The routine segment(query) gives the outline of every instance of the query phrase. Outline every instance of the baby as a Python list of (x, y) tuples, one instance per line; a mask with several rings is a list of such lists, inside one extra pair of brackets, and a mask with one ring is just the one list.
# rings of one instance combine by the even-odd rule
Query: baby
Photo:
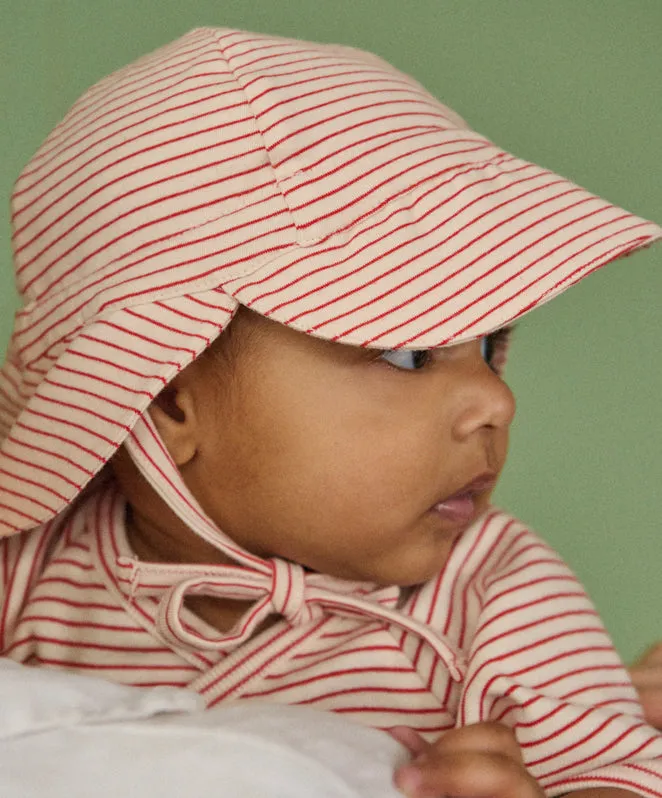
[(392, 733), (413, 755), (394, 777), (407, 794), (522, 798), (569, 793), (662, 795), (662, 738), (645, 723), (631, 682), (582, 588), (562, 560), (520, 522), (490, 506), (490, 494), (504, 464), (515, 399), (501, 378), (511, 326), (517, 319), (601, 266), (658, 239), (660, 229), (491, 144), (415, 82), (375, 57), (358, 51), (226, 30), (202, 28), (101, 81), (77, 102), (20, 176), (13, 198), (17, 281), (23, 301), (0, 381), (0, 531), (2, 541), (0, 652), (19, 663), (93, 673), (128, 685), (181, 687), (200, 693), (209, 708), (237, 698), (310, 706)]

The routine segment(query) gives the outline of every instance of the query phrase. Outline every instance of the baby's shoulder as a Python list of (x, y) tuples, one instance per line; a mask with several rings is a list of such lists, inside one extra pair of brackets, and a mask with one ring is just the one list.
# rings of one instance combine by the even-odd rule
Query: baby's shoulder
[(533, 571), (570, 573), (569, 569), (557, 552), (530, 527), (512, 515), (496, 507), (491, 508), (465, 531), (456, 543), (444, 568), (436, 578), (464, 582), (479, 582), (486, 585), (512, 574), (525, 570), (529, 574)]
[(571, 593), (583, 596), (584, 592), (576, 577), (557, 552), (528, 526), (510, 514), (495, 507), (490, 507), (488, 511), (465, 531), (457, 541), (443, 569), (428, 582), (416, 590), (411, 606), (416, 614), (423, 613), (428, 623), (451, 629), (460, 617), (462, 625), (473, 626), (485, 611), (511, 606), (515, 603), (535, 603), (551, 592)]

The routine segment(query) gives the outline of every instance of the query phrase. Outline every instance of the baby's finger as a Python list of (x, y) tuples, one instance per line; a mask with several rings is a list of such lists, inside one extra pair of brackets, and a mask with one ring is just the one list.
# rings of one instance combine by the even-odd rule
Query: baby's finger
[(654, 665), (640, 665), (634, 666), (630, 669), (630, 673), (633, 683), (637, 689), (651, 689), (655, 688), (662, 689), (662, 664)]
[(388, 730), (392, 737), (404, 746), (414, 758), (426, 752), (430, 748), (430, 744), (424, 740), (422, 736), (412, 728), (405, 726), (397, 726)]
[(443, 755), (468, 751), (501, 754), (509, 757), (519, 764), (523, 761), (520, 747), (513, 731), (508, 727), (502, 724), (494, 722), (484, 722), (455, 729), (445, 733), (434, 744), (435, 751)]
[(639, 695), (646, 719), (649, 724), (657, 728), (662, 730), (662, 687), (655, 686), (650, 688), (639, 688)]
[(647, 666), (658, 665), (662, 665), (662, 640), (649, 648), (644, 653), (636, 662), (634, 666), (641, 665)]
[(480, 753), (465, 751), (448, 755), (425, 754), (420, 758), (396, 771), (394, 782), (409, 798), (434, 798), (451, 795), (455, 798), (543, 798), (544, 793), (531, 775), (509, 755), (497, 753)]

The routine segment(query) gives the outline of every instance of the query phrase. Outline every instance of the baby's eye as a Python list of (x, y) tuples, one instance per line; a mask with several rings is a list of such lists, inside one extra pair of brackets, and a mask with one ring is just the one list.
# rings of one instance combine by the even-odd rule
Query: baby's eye
[(489, 366), (498, 373), (505, 356), (505, 351), (507, 347), (509, 339), (513, 329), (513, 325), (499, 329), (480, 339), (482, 357)]
[(493, 342), (492, 337), (493, 336), (489, 335), (482, 338), (480, 342), (481, 346), (481, 354), (484, 360), (489, 364), (491, 360), (493, 352)]
[(379, 357), (394, 367), (404, 370), (418, 370), (426, 366), (431, 357), (431, 350), (414, 350), (399, 349), (395, 350), (385, 350)]

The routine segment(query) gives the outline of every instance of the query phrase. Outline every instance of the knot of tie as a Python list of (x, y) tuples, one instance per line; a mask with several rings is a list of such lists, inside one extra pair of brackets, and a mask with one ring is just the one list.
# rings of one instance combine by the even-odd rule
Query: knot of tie
[(273, 570), (271, 596), (271, 604), (275, 613), (282, 615), (291, 625), (300, 625), (321, 617), (324, 613), (322, 606), (317, 602), (309, 600), (304, 569), (298, 564), (278, 559), (269, 561)]
[[(263, 573), (240, 566), (152, 566), (148, 564), (128, 563), (134, 571), (133, 592), (134, 596), (161, 595), (157, 616), (157, 626), (167, 642), (209, 650), (230, 650), (250, 637), (269, 615), (278, 614), (295, 627), (320, 618), (326, 613), (315, 588), (307, 585), (305, 569), (297, 564), (277, 559), (265, 561)], [(226, 632), (209, 632), (202, 634), (187, 623), (183, 615), (186, 597), (202, 595), (251, 604), (234, 628)]]

